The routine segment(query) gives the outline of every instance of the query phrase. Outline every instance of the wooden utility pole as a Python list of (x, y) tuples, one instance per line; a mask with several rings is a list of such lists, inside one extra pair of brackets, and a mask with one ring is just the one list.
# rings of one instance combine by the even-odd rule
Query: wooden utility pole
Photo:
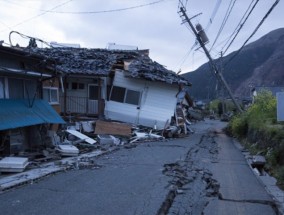
[[(223, 84), (233, 102), (239, 112), (243, 112), (243, 111), (240, 106), (237, 102), (232, 93), (227, 83), (222, 74), (218, 71), (217, 67), (214, 62), (209, 52), (205, 46), (205, 41), (207, 38), (203, 30), (198, 33), (195, 28), (192, 24), (185, 11), (184, 7), (181, 7), (180, 10), (181, 13), (187, 23), (188, 23), (196, 37), (200, 45), (203, 49), (207, 57), (208, 58), (214, 73), (219, 81)], [(206, 37), (205, 39), (200, 36), (204, 36)], [(200, 34), (203, 33), (203, 35)]]

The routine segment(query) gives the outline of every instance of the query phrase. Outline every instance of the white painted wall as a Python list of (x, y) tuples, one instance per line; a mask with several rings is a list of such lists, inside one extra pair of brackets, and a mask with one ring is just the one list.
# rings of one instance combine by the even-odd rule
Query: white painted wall
[(126, 78), (123, 71), (116, 71), (113, 85), (118, 86), (125, 87), (129, 89), (140, 91), (142, 92), (142, 96), (140, 106), (139, 108), (135, 105), (126, 104), (112, 101), (106, 101), (105, 113), (106, 117), (113, 120), (117, 120), (152, 127), (156, 125), (158, 129), (162, 129), (167, 121), (171, 119), (174, 114), (175, 109), (177, 100), (176, 95), (178, 91), (178, 86), (164, 83), (160, 82), (149, 81), (140, 79)]
[(277, 94), (276, 92), (277, 104), (277, 120), (278, 122), (283, 121), (284, 121), (284, 92), (278, 92)]

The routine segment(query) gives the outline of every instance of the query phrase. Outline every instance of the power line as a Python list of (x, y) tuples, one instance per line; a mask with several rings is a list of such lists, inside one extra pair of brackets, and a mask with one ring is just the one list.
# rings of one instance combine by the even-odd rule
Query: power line
[(247, 43), (254, 35), (263, 23), (268, 16), (269, 16), (272, 11), (276, 6), (278, 4), (280, 0), (276, 0), (274, 3), (262, 19), (255, 29), (252, 33), (239, 49), (237, 51), (228, 61), (225, 65), (226, 66), (238, 55)]
[[(229, 39), (225, 44), (222, 49), (223, 50), (225, 46), (226, 46), (229, 41), (230, 41), (229, 45), (227, 47), (223, 53), (224, 54), (225, 54), (234, 41), (237, 36), (244, 25), (251, 14), (252, 12), (255, 8), (259, 1), (260, 0), (257, 0), (251, 9), (250, 8), (252, 4), (254, 0), (253, 0), (249, 6), (245, 13), (241, 19), (238, 25), (234, 31), (231, 35)], [(242, 21), (247, 13), (248, 13), (248, 14), (243, 22)], [(232, 38), (231, 41), (230, 40), (230, 38)], [(250, 11), (248, 10), (250, 9)], [(234, 34), (234, 38), (233, 36)], [(248, 12), (249, 11), (249, 14)]]
[(209, 21), (205, 28), (205, 31), (208, 31), (209, 28), (211, 24), (212, 24), (215, 17), (220, 7), (222, 0), (217, 0), (217, 1), (214, 8), (209, 20)]
[(88, 11), (68, 11), (54, 11), (54, 8), (53, 8), (50, 10), (40, 10), (43, 11), (45, 13), (49, 13), (66, 14), (93, 14), (108, 13), (124, 11), (129, 10), (135, 9), (152, 5), (161, 3), (162, 2), (167, 1), (165, 0), (157, 0), (159, 1), (149, 2), (151, 3), (137, 5), (123, 8), (112, 9), (108, 10)]
[[(210, 17), (209, 21), (204, 30), (207, 32), (209, 28), (213, 22), (214, 19), (220, 7), (222, 0), (217, 0), (217, 1)], [(193, 45), (191, 49), (192, 49), (198, 45), (198, 41), (196, 40)]]
[[(208, 23), (206, 28), (208, 29), (209, 27), (212, 23), (219, 8), (222, 1), (223, 0), (217, 0), (214, 8), (210, 17), (210, 19)], [(189, 56), (190, 54), (198, 44), (198, 41), (196, 40), (189, 51), (186, 53), (182, 59), (180, 65), (179, 63), (179, 68), (181, 68), (181, 67), (185, 62)], [(181, 4), (184, 7), (182, 8), (186, 8), (186, 4), (188, 3), (188, 0), (184, 3), (184, 1), (180, 0), (178, 6), (179, 8)], [(190, 31), (193, 35), (194, 35), (190, 28), (190, 27), (186, 21), (185, 23), (183, 23)], [(198, 47), (197, 49), (199, 49)], [(195, 51), (197, 51), (196, 49)]]
[(212, 45), (209, 51), (211, 51), (211, 50), (214, 46), (218, 39), (225, 26), (232, 11), (232, 10), (234, 7), (236, 0), (232, 1), (234, 0), (231, 0), (230, 2), (224, 18), (218, 32)]
[(11, 28), (3, 22), (1, 20), (0, 23), (11, 30), (13, 29)]
[(26, 39), (31, 39), (29, 40), (33, 39), (43, 43), (50, 47), (52, 47), (49, 43), (41, 39), (25, 35), (25, 34), (20, 33), (16, 31), (11, 31), (9, 35), (9, 38), (10, 46), (13, 46), (11, 38), (11, 36), (14, 32), (15, 33)]
[[(37, 15), (22, 21), (23, 22), (21, 22), (17, 24), (12, 26), (12, 28), (16, 27), (32, 20), (46, 14), (47, 13), (46, 11)], [(67, 1), (66, 1), (50, 9), (50, 11), (54, 10), (69, 3), (70, 2), (74, 0), (69, 0)], [(1, 31), (0, 32), (3, 32), (7, 30), (3, 30)]]

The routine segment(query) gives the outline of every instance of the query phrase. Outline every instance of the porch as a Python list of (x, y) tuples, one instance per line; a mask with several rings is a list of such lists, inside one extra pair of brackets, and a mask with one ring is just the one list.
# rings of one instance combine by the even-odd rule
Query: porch
[(98, 112), (99, 108), (98, 106), (99, 104), (98, 100), (91, 100), (87, 97), (79, 96), (66, 96), (62, 95), (64, 96), (60, 96), (60, 105), (62, 114), (65, 115), (71, 114), (71, 115), (75, 114), (92, 115), (98, 115), (99, 111)]

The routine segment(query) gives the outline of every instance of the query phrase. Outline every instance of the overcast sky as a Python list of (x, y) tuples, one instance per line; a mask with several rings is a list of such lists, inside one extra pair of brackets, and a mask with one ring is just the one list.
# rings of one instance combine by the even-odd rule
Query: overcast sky
[[(156, 0), (0, 0), (1, 4), (0, 11), (1, 16), (0, 23), (0, 39), (9, 44), (9, 33), (13, 30), (29, 36), (39, 38), (47, 42), (55, 41), (61, 43), (75, 43), (87, 48), (106, 48), (108, 43), (136, 46), (140, 49), (150, 49), (150, 57), (161, 64), (176, 72), (181, 69), (182, 73), (192, 71), (208, 60), (197, 46), (192, 49), (195, 42), (195, 38), (189, 27), (184, 24), (178, 13), (179, 9), (179, 0), (166, 0), (162, 1)], [(237, 27), (250, 4), (254, 4), (255, 0), (183, 0), (187, 10), (187, 14), (190, 18), (199, 13), (203, 13), (192, 20), (193, 25), (199, 23), (203, 26), (210, 41), (206, 46), (210, 51), (213, 58), (219, 57), (221, 52), (225, 50), (226, 41)], [(251, 34), (276, 0), (260, 0), (225, 55), (238, 49)], [(284, 27), (284, 2), (281, 0), (264, 22), (250, 41), (250, 43), (273, 30)], [(29, 41), (13, 33), (10, 38), (13, 45), (18, 44), (25, 47)], [(221, 32), (220, 28), (230, 4), (235, 3)], [(212, 49), (211, 48), (219, 31), (219, 36)], [(39, 41), (38, 46), (45, 47)], [(211, 17), (212, 25), (208, 24)]]

